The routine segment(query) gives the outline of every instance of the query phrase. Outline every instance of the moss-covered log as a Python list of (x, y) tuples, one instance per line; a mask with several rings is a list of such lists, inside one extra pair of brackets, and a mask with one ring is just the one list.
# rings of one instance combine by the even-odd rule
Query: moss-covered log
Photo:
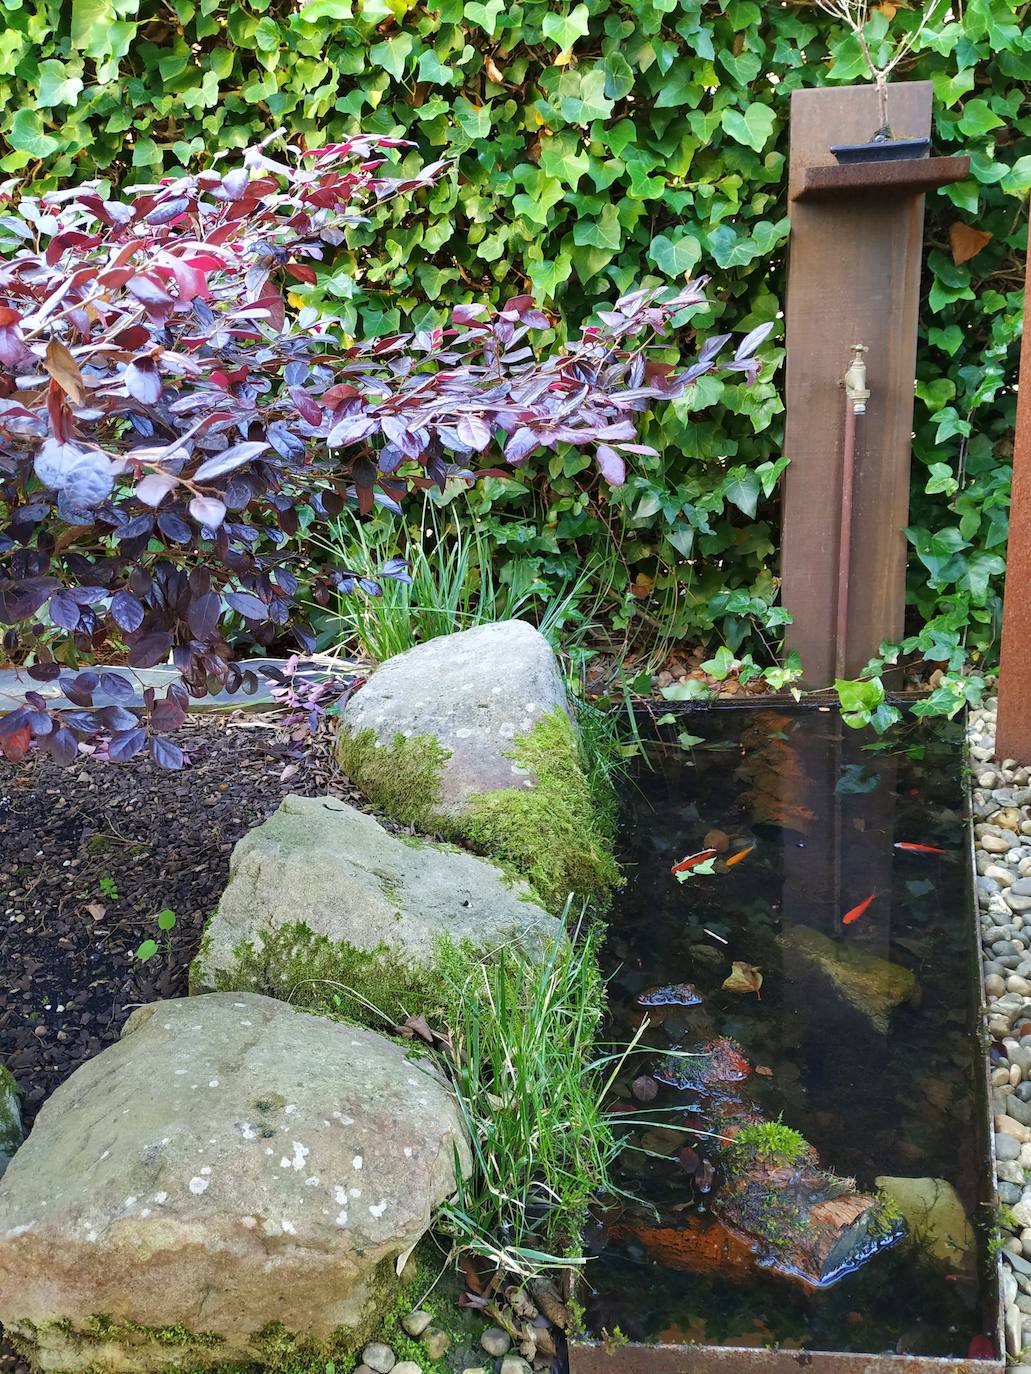
[(779, 1123), (756, 1121), (740, 1126), (723, 1126), (724, 1143), (720, 1151), (721, 1180), (711, 1205), (719, 1220), (754, 1243), (761, 1264), (815, 1286), (826, 1286), (905, 1235), (899, 1212), (884, 1198), (858, 1192), (854, 1180), (841, 1178), (821, 1168), (816, 1150), (797, 1132)]

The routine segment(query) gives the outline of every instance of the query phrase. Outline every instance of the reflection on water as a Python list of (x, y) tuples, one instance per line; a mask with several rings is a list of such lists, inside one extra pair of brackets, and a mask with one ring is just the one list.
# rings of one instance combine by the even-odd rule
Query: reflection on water
[[(625, 798), (624, 856), (629, 882), (611, 917), (606, 951), (612, 1040), (625, 1043), (648, 1014), (647, 1053), (619, 1087), (628, 1130), (619, 1183), (658, 1212), (629, 1204), (591, 1225), (588, 1322), (595, 1335), (618, 1327), (631, 1339), (963, 1356), (986, 1325), (983, 1236), (967, 1228), (979, 1222), (978, 1045), (962, 805), (963, 749), (959, 727), (909, 726), (882, 748), (867, 750), (868, 736), (843, 728), (835, 715), (754, 710), (690, 716), (690, 730), (704, 742), (683, 749), (673, 725), (638, 766)], [(704, 1089), (661, 1082), (665, 1055), (729, 1038), (752, 1065), (743, 1108), (799, 1130), (818, 1152), (822, 1166), (872, 1194), (879, 1176), (923, 1181), (913, 1186), (938, 1199), (931, 1232), (881, 1252), (830, 1286), (819, 1289), (762, 1269), (733, 1234), (714, 1245), (711, 1222), (721, 1171), (718, 1147), (670, 1129), (719, 1104)], [(678, 881), (670, 866), (709, 845), (721, 851), (713, 872)], [(723, 988), (735, 960), (762, 973), (759, 992)], [(665, 1005), (655, 988), (689, 983), (702, 1000), (680, 995)], [(943, 855), (895, 848), (899, 842), (941, 847)], [(703, 1254), (682, 1257), (694, 1229)], [(738, 863), (725, 860), (755, 845)]]

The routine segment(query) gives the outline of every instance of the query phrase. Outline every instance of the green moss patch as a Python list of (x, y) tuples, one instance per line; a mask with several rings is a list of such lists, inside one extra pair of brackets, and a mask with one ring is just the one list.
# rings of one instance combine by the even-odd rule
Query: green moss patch
[(408, 1014), (423, 1014), (433, 1025), (448, 1019), (459, 989), (465, 985), (479, 961), (476, 951), (466, 945), (459, 947), (442, 937), (434, 943), (433, 958), (422, 968), (397, 962), (397, 951), (382, 945), (370, 951), (314, 933), (304, 922), (296, 922), (265, 936), (260, 943), (242, 942), (234, 949), (235, 967), (215, 975), (213, 991), (254, 991), (318, 1014), (338, 1016), (382, 1031), (385, 1017), (389, 1022), (403, 1021)]
[(5, 1066), (0, 1063), (0, 1170), (21, 1143), (23, 1136), (18, 1088), (13, 1076)]
[(528, 880), (546, 908), (559, 914), (569, 895), (604, 900), (621, 879), (614, 855), (614, 804), (610, 788), (590, 782), (577, 734), (566, 712), (558, 708), (542, 717), (529, 732), (516, 738), (506, 756), (536, 779), (536, 786), (507, 788), (473, 795), (460, 817), (440, 814), (440, 776), (449, 754), (434, 737), (396, 735), (390, 745), (379, 745), (371, 728), (352, 735), (342, 729), (338, 743), (339, 766), (383, 812), (398, 821), (459, 842)]
[(450, 754), (433, 736), (407, 737), (398, 732), (389, 746), (378, 744), (374, 732), (369, 728), (353, 734), (341, 728), (337, 743), (337, 760), (342, 770), (384, 813), (400, 823), (413, 825), (429, 834), (438, 829), (435, 819), (441, 800), (440, 776)]

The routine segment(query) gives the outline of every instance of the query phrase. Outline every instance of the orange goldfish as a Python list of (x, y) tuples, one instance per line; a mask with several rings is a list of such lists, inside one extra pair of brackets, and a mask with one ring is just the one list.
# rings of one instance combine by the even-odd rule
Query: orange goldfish
[(847, 925), (856, 921), (864, 914), (871, 904), (879, 894), (875, 891), (869, 895), (866, 899), (851, 909), (842, 916), (842, 924)]
[(755, 849), (756, 845), (754, 843), (738, 851), (726, 859), (726, 866), (728, 869), (739, 863), (743, 860)]

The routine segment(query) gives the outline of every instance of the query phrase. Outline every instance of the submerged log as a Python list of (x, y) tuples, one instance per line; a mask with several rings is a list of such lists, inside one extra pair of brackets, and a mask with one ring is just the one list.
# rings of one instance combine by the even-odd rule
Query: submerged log
[(780, 1124), (755, 1119), (754, 1113), (738, 1104), (733, 1116), (714, 1123), (722, 1138), (718, 1154), (716, 1190), (707, 1198), (707, 1214), (678, 1209), (674, 1215), (640, 1217), (632, 1207), (606, 1222), (607, 1237), (615, 1242), (633, 1239), (650, 1257), (665, 1267), (701, 1274), (718, 1274), (729, 1281), (742, 1281), (759, 1268), (814, 1287), (827, 1287), (906, 1235), (899, 1211), (885, 1197), (860, 1193), (852, 1180), (838, 1177), (820, 1168), (817, 1153), (798, 1133)]
[(819, 1288), (830, 1284), (906, 1234), (900, 1214), (885, 1198), (859, 1193), (852, 1179), (843, 1179), (821, 1168), (817, 1153), (800, 1134), (776, 1122), (752, 1122), (745, 1125), (726, 1125), (722, 1133), (727, 1137), (720, 1152), (721, 1182), (711, 1204), (724, 1224), (755, 1242), (763, 1265)]

